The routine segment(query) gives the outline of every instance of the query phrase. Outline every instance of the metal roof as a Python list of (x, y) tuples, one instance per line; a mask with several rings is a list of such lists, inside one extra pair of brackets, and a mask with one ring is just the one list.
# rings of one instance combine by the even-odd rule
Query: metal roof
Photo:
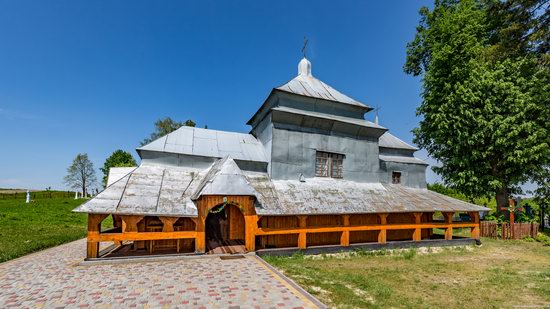
[(402, 163), (413, 164), (418, 164), (429, 165), (428, 163), (422, 160), (415, 157), (400, 156), (380, 155), (379, 154), (379, 159), (383, 161), (392, 162)]
[(195, 204), (191, 201), (190, 197), (195, 191), (201, 178), (200, 174), (196, 171), (178, 167), (150, 166), (142, 165), (109, 186), (95, 197), (76, 208), (74, 212), (121, 214), (150, 215), (177, 216), (186, 216), (197, 217), (197, 210)]
[(177, 130), (137, 149), (138, 151), (154, 151), (167, 152), (191, 155), (209, 157), (222, 158), (228, 155), (237, 160), (261, 162), (267, 162), (266, 156), (262, 145), (253, 135), (240, 133), (214, 130), (183, 126)]
[(256, 208), (258, 215), (283, 215), (316, 214), (371, 213), (422, 212), (447, 211), (486, 211), (490, 209), (465, 202), (425, 189), (417, 189), (396, 185), (376, 183), (359, 183), (351, 181), (320, 178), (311, 178), (301, 182), (297, 180), (276, 180), (268, 181), (267, 176), (249, 177), (249, 181), (260, 195), (259, 204)]
[(387, 130), (387, 129), (379, 125), (364, 119), (353, 118), (349, 117), (340, 116), (323, 113), (298, 109), (284, 106), (278, 106), (271, 109), (277, 111), (294, 114), (312, 117), (330, 120), (346, 123), (352, 124), (364, 127), (373, 128), (383, 130)]
[(115, 182), (119, 180), (137, 168), (135, 167), (110, 167), (109, 172), (107, 180), (107, 186), (109, 186)]
[(276, 88), (276, 89), (294, 94), (316, 98), (343, 103), (371, 109), (366, 105), (347, 96), (341, 93), (335, 89), (314, 77), (311, 75), (311, 63), (305, 58), (303, 58), (298, 65), (298, 76), (281, 86)]
[(379, 147), (387, 148), (400, 149), (414, 150), (415, 151), (419, 149), (405, 142), (393, 135), (388, 132), (385, 132), (379, 139)]
[(241, 170), (231, 157), (227, 156), (222, 159), (217, 161), (216, 161), (203, 178), (192, 197), (190, 197), (194, 200), (198, 199), (201, 195), (244, 195), (257, 196), (257, 194), (246, 178)]
[(260, 215), (338, 214), (394, 212), (473, 211), (486, 211), (490, 209), (465, 202), (425, 189), (416, 189), (403, 186), (377, 183), (361, 183), (340, 179), (318, 178), (309, 178), (302, 182), (298, 180), (271, 180), (266, 173), (242, 172), (231, 158), (225, 157), (203, 171), (191, 170), (187, 168), (142, 165), (109, 186), (94, 198), (76, 208), (75, 212), (187, 217), (197, 217), (197, 209), (193, 201), (202, 195), (249, 195), (257, 197), (256, 212)]

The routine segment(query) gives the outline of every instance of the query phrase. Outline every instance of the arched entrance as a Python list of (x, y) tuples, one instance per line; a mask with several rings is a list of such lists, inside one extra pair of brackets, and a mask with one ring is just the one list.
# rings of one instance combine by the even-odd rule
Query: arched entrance
[(240, 209), (236, 206), (231, 204), (222, 204), (209, 209), (205, 222), (205, 234), (206, 252), (213, 254), (228, 253), (232, 254), (237, 253), (245, 253), (245, 221), (244, 216)]

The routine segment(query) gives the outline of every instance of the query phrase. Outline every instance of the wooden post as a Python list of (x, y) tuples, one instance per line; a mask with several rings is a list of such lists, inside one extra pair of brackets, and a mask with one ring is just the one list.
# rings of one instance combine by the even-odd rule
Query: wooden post
[(452, 240), (453, 231), (452, 222), (452, 218), (454, 214), (454, 212), (443, 212), (443, 214), (445, 218), (445, 222), (447, 225), (447, 227), (445, 231), (445, 240)]
[(205, 239), (205, 221), (199, 213), (199, 218), (191, 218), (191, 219), (195, 224), (195, 229), (196, 233), (195, 240), (195, 253), (205, 253), (206, 248)]
[[(340, 243), (341, 246), (346, 246), (346, 247), (350, 245), (350, 234), (349, 230), (344, 230), (346, 231), (342, 231)], [(343, 226), (349, 226), (349, 222), (350, 216), (348, 215), (344, 215), (342, 216), (343, 222)]]
[[(421, 241), (422, 239), (422, 232), (421, 228), (417, 228), (419, 227), (415, 228), (413, 235), (413, 240), (416, 241)], [(413, 213), (413, 214), (415, 218), (415, 223), (416, 225), (420, 225), (421, 223), (422, 213), (420, 213), (416, 212), (418, 213)]]
[(160, 221), (163, 223), (163, 227), (162, 232), (174, 232), (174, 228), (173, 226), (179, 218), (180, 217), (159, 217)]
[(476, 225), (476, 226), (471, 228), (471, 237), (475, 239), (480, 239), (480, 216), (479, 212), (470, 212), (469, 214), (472, 222), (477, 224)]
[(90, 241), (90, 236), (95, 235), (99, 235), (101, 228), (101, 223), (109, 214), (88, 214), (88, 230), (87, 253), (87, 258), (97, 258), (99, 253), (99, 242), (95, 241)]
[(255, 235), (257, 227), (258, 217), (257, 215), (249, 215), (245, 216), (245, 247), (248, 252), (252, 252), (255, 251)]
[[(378, 239), (378, 243), (385, 244), (387, 240), (387, 231), (385, 227), (383, 227), (379, 230)], [(379, 213), (380, 223), (382, 225), (386, 225), (387, 223), (387, 218), (389, 214), (385, 213)]]
[(306, 249), (307, 247), (306, 240), (307, 242), (306, 226), (307, 228), (307, 216), (297, 216), (299, 220), (299, 228), (301, 229), (298, 238), (298, 248), (301, 249)]

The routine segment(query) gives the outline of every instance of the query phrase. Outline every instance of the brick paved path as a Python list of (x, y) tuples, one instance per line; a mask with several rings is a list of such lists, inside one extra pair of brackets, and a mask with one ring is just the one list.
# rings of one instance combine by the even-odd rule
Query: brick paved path
[(244, 308), (310, 308), (315, 306), (310, 300), (262, 263), (257, 257), (249, 256), (243, 259), (222, 260), (218, 258), (182, 259), (167, 261), (93, 265), (80, 266), (86, 246), (85, 239), (74, 242), (4, 263), (0, 265), (0, 308), (21, 307), (34, 308), (38, 307), (51, 308), (61, 307), (142, 308), (230, 308), (235, 305)]

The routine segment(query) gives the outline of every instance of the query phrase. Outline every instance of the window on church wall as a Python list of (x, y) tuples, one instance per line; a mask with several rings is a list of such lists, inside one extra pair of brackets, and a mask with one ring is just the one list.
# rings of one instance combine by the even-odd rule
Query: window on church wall
[(344, 155), (340, 154), (326, 152), (316, 151), (316, 176), (320, 177), (343, 178), (343, 163)]
[(401, 172), (394, 172), (396, 171), (392, 172), (392, 184), (400, 184), (401, 182)]

